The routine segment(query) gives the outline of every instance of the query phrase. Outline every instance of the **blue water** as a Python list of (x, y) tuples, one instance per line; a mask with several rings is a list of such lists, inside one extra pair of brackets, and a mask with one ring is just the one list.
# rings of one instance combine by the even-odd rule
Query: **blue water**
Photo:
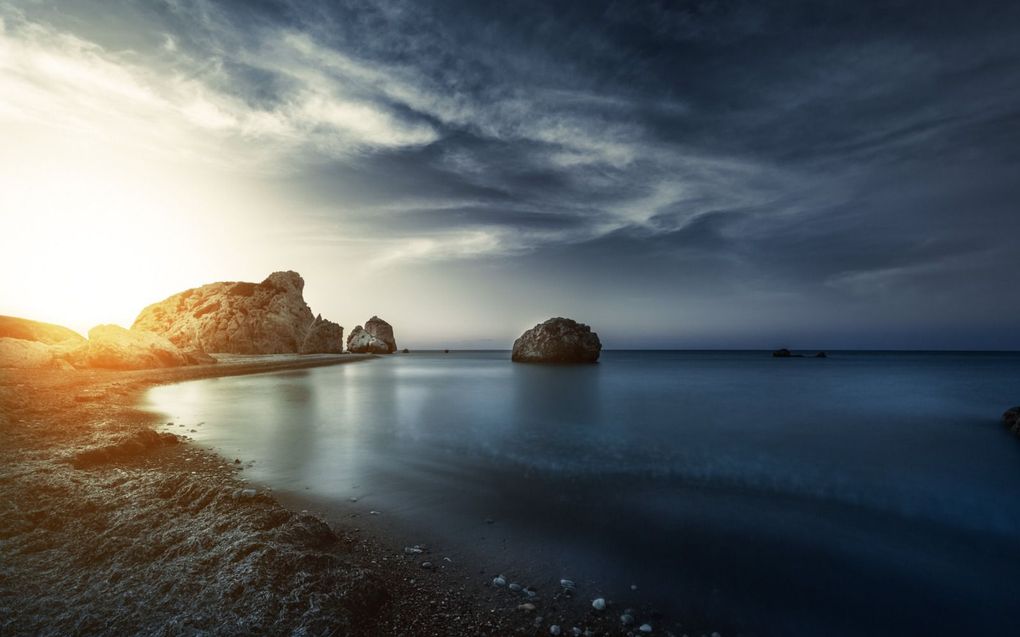
[(722, 628), (746, 634), (971, 634), (982, 630), (1020, 635), (1020, 443), (998, 424), (1002, 410), (1020, 402), (1020, 354), (835, 353), (828, 359), (774, 359), (764, 352), (606, 352), (596, 366), (557, 367), (511, 364), (507, 352), (415, 353), (336, 367), (194, 381), (150, 390), (151, 407), (195, 428), (197, 442), (255, 463), (247, 477), (350, 510), (379, 510), (378, 522), (434, 543), (456, 559), (482, 563), (483, 581), (497, 572), (547, 589), (562, 576), (579, 582), (579, 594), (653, 607), (696, 628)]

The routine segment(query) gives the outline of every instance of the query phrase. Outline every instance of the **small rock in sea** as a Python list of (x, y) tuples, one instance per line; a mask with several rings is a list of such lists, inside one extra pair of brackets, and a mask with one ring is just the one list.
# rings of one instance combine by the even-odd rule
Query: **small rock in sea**
[(370, 515), (378, 515), (380, 514), (379, 511), (373, 510), (369, 511)]
[(557, 636), (561, 634), (561, 629), (559, 625), (554, 624), (550, 626), (549, 631), (551, 635)]
[(425, 561), (421, 563), (421, 567), (424, 569), (429, 570), (433, 568), (434, 567), (432, 562), (428, 561)]
[(499, 587), (505, 587), (507, 584), (506, 578), (502, 575), (499, 575), (492, 579), (492, 585)]
[(603, 598), (595, 598), (592, 603), (592, 607), (596, 610), (601, 611), (606, 608), (606, 600)]
[(241, 498), (247, 499), (254, 498), (257, 494), (257, 490), (250, 488), (240, 489), (238, 497)]
[(520, 592), (523, 588), (521, 585), (515, 582), (513, 582), (508, 585), (508, 589), (515, 592)]
[(197, 430), (195, 429), (190, 429), (190, 432), (193, 433), (197, 433)]
[(518, 605), (518, 610), (522, 610), (526, 612), (533, 612), (536, 608), (535, 604), (528, 602)]
[(234, 463), (235, 465), (239, 465), (241, 464), (241, 460), (237, 458), (235, 458)]
[(643, 633), (651, 633), (653, 630), (651, 625), (646, 623), (639, 626), (638, 630)]
[(418, 546), (409, 546), (404, 548), (404, 553), (410, 555), (415, 554), (419, 554), (423, 553), (423, 549)]
[(628, 626), (634, 623), (635, 619), (630, 613), (625, 613), (620, 616), (621, 625)]
[(171, 421), (166, 423), (166, 426), (173, 426), (174, 424), (175, 423)]

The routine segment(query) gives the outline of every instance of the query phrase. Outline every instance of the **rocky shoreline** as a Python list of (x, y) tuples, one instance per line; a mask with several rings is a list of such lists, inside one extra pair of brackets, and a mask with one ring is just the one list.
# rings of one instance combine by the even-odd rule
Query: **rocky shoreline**
[[(629, 634), (641, 628), (619, 621), (626, 608), (592, 609), (589, 601), (556, 591), (539, 591), (528, 601), (492, 583), (496, 576), (441, 562), (442, 558), (410, 550), (378, 534), (367, 538), (357, 526), (329, 525), (313, 515), (288, 509), (266, 490), (246, 482), (243, 466), (186, 443), (186, 438), (154, 432), (159, 417), (136, 408), (141, 393), (154, 385), (206, 377), (275, 371), (352, 362), (373, 357), (347, 354), (220, 361), (217, 365), (134, 371), (34, 369), (0, 370), (0, 579), (0, 635), (127, 634), (312, 634), (384, 635)], [(654, 633), (669, 634), (660, 623)]]

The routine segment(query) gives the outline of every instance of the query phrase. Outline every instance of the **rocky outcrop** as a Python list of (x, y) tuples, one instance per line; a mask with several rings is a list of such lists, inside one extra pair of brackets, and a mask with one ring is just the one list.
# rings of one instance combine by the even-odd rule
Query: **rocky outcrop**
[(1004, 425), (1013, 433), (1020, 436), (1020, 405), (1009, 409), (1003, 414), (1002, 419)]
[(41, 343), (51, 345), (61, 343), (80, 343), (85, 340), (83, 336), (68, 328), (58, 325), (9, 316), (0, 316), (0, 338), (8, 338)]
[[(204, 353), (183, 351), (164, 337), (146, 331), (130, 330), (114, 325), (101, 325), (90, 330), (88, 340), (60, 326), (47, 326), (47, 333), (58, 337), (66, 331), (78, 337), (52, 343), (9, 337), (0, 338), (0, 368), (43, 369), (49, 368), (71, 370), (77, 368), (142, 369), (213, 363), (217, 362)], [(35, 323), (31, 321), (22, 321), (26, 324)]]
[(60, 359), (56, 357), (52, 346), (37, 341), (3, 337), (0, 341), (0, 367), (5, 368), (32, 369), (64, 367), (59, 364)]
[(117, 325), (100, 325), (90, 329), (87, 345), (72, 355), (71, 362), (77, 367), (84, 367), (129, 370), (184, 366), (191, 363), (183, 351), (164, 337), (153, 333), (140, 330), (129, 330)]
[(239, 282), (213, 283), (179, 293), (145, 308), (136, 319), (131, 329), (150, 331), (164, 336), (176, 345), (186, 350), (243, 354), (312, 353), (338, 353), (342, 347), (342, 328), (338, 325), (314, 316), (303, 298), (304, 280), (295, 272), (274, 272), (261, 283)]
[(320, 313), (315, 319), (307, 331), (299, 351), (300, 354), (327, 353), (338, 354), (343, 352), (343, 327), (337, 324), (322, 318)]
[(364, 327), (365, 331), (388, 346), (386, 354), (396, 352), (397, 348), (392, 327), (390, 324), (376, 316), (374, 316), (366, 322)]
[(592, 332), (589, 326), (570, 319), (556, 317), (548, 320), (528, 330), (513, 343), (512, 361), (519, 362), (562, 363), (593, 363), (598, 360), (601, 349), (601, 343), (596, 333)]
[(373, 335), (359, 325), (352, 330), (347, 342), (347, 348), (349, 352), (355, 353), (390, 354), (389, 344)]

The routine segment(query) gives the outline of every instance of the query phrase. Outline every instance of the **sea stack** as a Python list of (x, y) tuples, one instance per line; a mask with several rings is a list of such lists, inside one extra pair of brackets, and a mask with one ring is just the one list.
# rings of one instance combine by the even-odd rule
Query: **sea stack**
[(539, 324), (523, 333), (514, 343), (511, 358), (515, 362), (554, 363), (597, 363), (601, 349), (601, 343), (596, 333), (592, 332), (589, 326), (566, 318), (556, 317)]
[(1004, 425), (1013, 433), (1020, 436), (1020, 406), (1009, 408), (1003, 415), (1002, 420)]
[(145, 308), (133, 323), (132, 330), (145, 330), (164, 336), (181, 349), (233, 354), (340, 353), (343, 347), (343, 328), (337, 324), (315, 316), (303, 299), (304, 280), (296, 271), (274, 272), (260, 283), (242, 282), (219, 282), (184, 291)]
[(397, 349), (392, 326), (387, 322), (374, 315), (365, 324), (364, 329), (375, 338), (383, 342), (387, 348), (387, 353), (395, 353)]
[(357, 353), (389, 354), (397, 351), (392, 325), (374, 315), (364, 326), (356, 326), (349, 336), (347, 345), (349, 353)]

